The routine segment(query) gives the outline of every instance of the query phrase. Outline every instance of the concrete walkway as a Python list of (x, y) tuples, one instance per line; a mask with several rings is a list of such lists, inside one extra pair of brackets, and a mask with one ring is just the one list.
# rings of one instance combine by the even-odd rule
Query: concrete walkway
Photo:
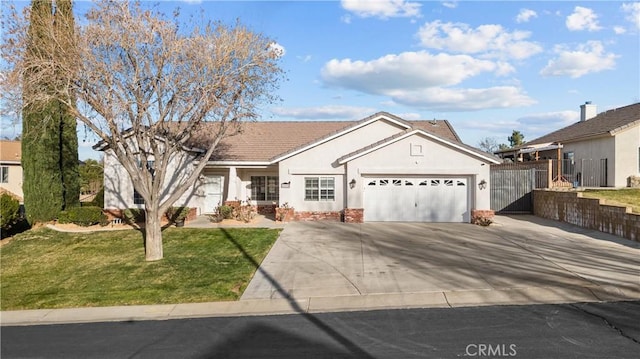
[(240, 301), (207, 303), (17, 311), (0, 311), (0, 324), (5, 325), (25, 325), (109, 321), (160, 320), (197, 317), (307, 313), (398, 308), (450, 307), (633, 300), (640, 299), (640, 244), (617, 237), (531, 216), (500, 217), (496, 219), (497, 224), (487, 228), (465, 224), (383, 223), (350, 224), (334, 223), (289, 223), (255, 275)]

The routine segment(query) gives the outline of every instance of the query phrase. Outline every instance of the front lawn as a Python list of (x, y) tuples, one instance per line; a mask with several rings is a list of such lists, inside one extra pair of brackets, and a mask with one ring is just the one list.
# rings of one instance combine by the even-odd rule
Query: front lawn
[(634, 213), (640, 213), (640, 188), (626, 188), (628, 189), (606, 190), (585, 190), (582, 197), (605, 199), (607, 204), (614, 204), (626, 206), (631, 206)]
[(174, 303), (204, 302), (238, 299), (256, 270), (256, 265), (262, 261), (281, 231), (274, 229), (210, 229), (170, 228), (163, 231), (164, 242), (164, 260), (145, 263), (141, 232), (133, 230), (96, 232), (92, 233), (63, 233), (47, 229), (31, 230), (18, 235), (0, 249), (1, 274), (0, 310), (10, 310)]

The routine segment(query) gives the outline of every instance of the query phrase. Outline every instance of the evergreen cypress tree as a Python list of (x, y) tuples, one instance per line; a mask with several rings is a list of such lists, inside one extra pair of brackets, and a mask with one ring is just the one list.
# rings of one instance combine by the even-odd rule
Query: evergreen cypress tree
[[(66, 106), (59, 102), (58, 106), (60, 129), (60, 166), (63, 194), (63, 209), (79, 205), (80, 187), (80, 180), (78, 168), (78, 144), (76, 119), (71, 115), (69, 110)], [(60, 41), (64, 41), (64, 46), (74, 46), (73, 41), (67, 41), (73, 38), (75, 27), (71, 0), (56, 0), (55, 23), (55, 27), (57, 36)], [(58, 55), (60, 62), (65, 60), (62, 55)], [(75, 107), (75, 97), (70, 101)]]
[[(22, 157), (24, 202), (26, 214), (30, 223), (51, 221), (56, 218), (60, 210), (77, 204), (79, 200), (79, 185), (76, 122), (62, 102), (58, 100), (52, 100), (47, 103), (30, 106), (23, 110)], [(54, 50), (52, 36), (58, 35), (56, 31), (52, 32), (51, 27), (54, 23), (54, 11), (52, 0), (32, 0), (29, 34), (30, 41), (26, 53), (27, 58), (49, 58), (59, 56)], [(35, 96), (42, 91), (51, 91), (51, 85), (44, 81), (36, 84), (34, 73), (25, 72), (23, 96)], [(73, 30), (73, 23), (69, 26), (64, 25), (64, 21), (73, 21), (70, 0), (60, 0), (57, 5), (62, 7), (64, 16), (57, 15), (61, 19), (56, 21), (56, 30)]]

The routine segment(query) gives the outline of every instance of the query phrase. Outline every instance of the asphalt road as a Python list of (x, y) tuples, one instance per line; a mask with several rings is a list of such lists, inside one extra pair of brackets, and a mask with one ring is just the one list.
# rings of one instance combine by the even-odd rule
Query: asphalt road
[(251, 317), (231, 317), (178, 320), (31, 326), (1, 328), (1, 358), (296, 358), (459, 358), (638, 358), (640, 354), (640, 301), (629, 302), (576, 304), (392, 310)]

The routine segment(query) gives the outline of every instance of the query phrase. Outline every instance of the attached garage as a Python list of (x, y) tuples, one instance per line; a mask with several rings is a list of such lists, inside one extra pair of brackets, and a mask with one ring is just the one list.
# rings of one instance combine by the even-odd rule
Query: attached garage
[(468, 177), (460, 176), (418, 176), (398, 177), (378, 177), (364, 178), (363, 188), (364, 204), (364, 221), (391, 221), (414, 222), (469, 222), (471, 205), (470, 181)]

